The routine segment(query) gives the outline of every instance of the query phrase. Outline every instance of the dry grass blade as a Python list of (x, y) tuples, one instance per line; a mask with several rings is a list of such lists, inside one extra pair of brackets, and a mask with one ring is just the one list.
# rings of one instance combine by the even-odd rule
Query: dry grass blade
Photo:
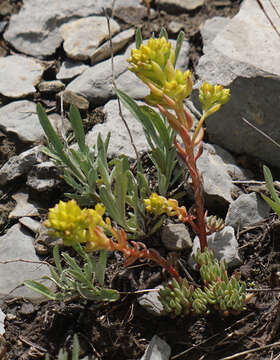
[[(263, 5), (261, 1), (262, 0), (256, 0), (258, 4), (268, 20), (275, 31), (278, 35), (280, 38), (280, 33), (279, 31), (268, 14)], [(270, 3), (272, 8), (273, 8), (279, 18), (280, 18), (279, 12), (278, 11), (276, 7), (273, 3), (272, 0), (269, 0)]]

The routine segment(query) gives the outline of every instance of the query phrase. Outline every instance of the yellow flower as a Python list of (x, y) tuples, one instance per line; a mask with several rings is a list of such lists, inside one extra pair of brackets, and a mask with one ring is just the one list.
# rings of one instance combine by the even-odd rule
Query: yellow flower
[(97, 251), (100, 250), (104, 249), (109, 250), (111, 249), (111, 245), (110, 240), (105, 234), (103, 230), (100, 226), (91, 226), (89, 229), (89, 238), (86, 245), (85, 250), (89, 252)]
[(144, 202), (146, 210), (158, 216), (164, 213), (165, 213), (170, 216), (172, 216), (176, 214), (166, 198), (155, 193), (151, 193), (153, 194), (148, 198), (150, 199), (144, 199)]
[(81, 210), (77, 204), (75, 200), (71, 200), (67, 202), (60, 201), (54, 208), (49, 209), (48, 219), (44, 223), (45, 226), (54, 230), (50, 233), (56, 237), (61, 237), (63, 240), (65, 245), (72, 245), (76, 242), (87, 242), (87, 235), (88, 219), (87, 210)]
[(203, 111), (208, 116), (212, 114), (220, 109), (221, 105), (225, 104), (229, 99), (230, 95), (230, 89), (226, 89), (222, 86), (220, 85), (216, 85), (214, 86), (206, 82), (204, 82), (199, 91), (199, 99), (202, 105)]

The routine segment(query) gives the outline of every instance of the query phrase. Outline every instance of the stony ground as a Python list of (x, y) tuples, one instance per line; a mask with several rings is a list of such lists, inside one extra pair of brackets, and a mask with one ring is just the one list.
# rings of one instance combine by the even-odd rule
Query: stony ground
[[(207, 316), (172, 319), (152, 315), (139, 305), (135, 291), (155, 287), (167, 278), (159, 269), (145, 264), (139, 264), (128, 269), (123, 269), (123, 258), (110, 257), (107, 276), (108, 284), (122, 293), (120, 301), (114, 304), (107, 304), (97, 307), (92, 303), (73, 299), (68, 303), (49, 301), (34, 302), (34, 298), (22, 288), (4, 294), (4, 278), (20, 278), (24, 264), (0, 264), (1, 283), (1, 309), (5, 315), (3, 335), (0, 330), (0, 359), (12, 360), (43, 359), (47, 351), (52, 359), (56, 359), (60, 348), (71, 350), (74, 333), (78, 334), (81, 348), (80, 359), (140, 359), (155, 333), (171, 346), (171, 359), (218, 360), (235, 359), (277, 359), (280, 352), (279, 331), (279, 280), (278, 276), (279, 252), (279, 226), (276, 216), (269, 214), (269, 209), (257, 199), (255, 194), (264, 190), (263, 184), (247, 179), (262, 180), (262, 165), (264, 160), (257, 159), (250, 154), (230, 154), (219, 148), (206, 144), (201, 165), (208, 167), (213, 155), (217, 166), (212, 172), (222, 171), (222, 184), (229, 183), (218, 193), (211, 193), (211, 185), (207, 181), (213, 174), (205, 179), (206, 203), (210, 210), (226, 218), (227, 224), (235, 229), (237, 246), (242, 263), (239, 269), (248, 286), (256, 295), (243, 313), (236, 317), (219, 318), (215, 313)], [(17, 258), (53, 263), (50, 244), (40, 238), (40, 221), (45, 218), (48, 208), (56, 203), (69, 188), (61, 180), (57, 169), (34, 151), (34, 146), (43, 142), (35, 110), (35, 103), (40, 101), (59, 124), (60, 98), (55, 94), (66, 89), (73, 91), (74, 97), (68, 102), (75, 101), (81, 110), (86, 130), (109, 129), (116, 128), (117, 108), (111, 90), (104, 87), (102, 95), (95, 83), (87, 82), (81, 78), (71, 81), (76, 76), (95, 68), (97, 77), (106, 72), (105, 62), (92, 67), (93, 55), (82, 58), (72, 53), (71, 46), (60, 45), (51, 50), (38, 41), (38, 48), (32, 48), (20, 38), (20, 28), (17, 34), (5, 34), (12, 15), (20, 11), (23, 1), (3, 0), (0, 4), (0, 55), (3, 62), (2, 69), (8, 69), (13, 59), (8, 55), (30, 54), (30, 64), (24, 63), (26, 73), (31, 73), (31, 84), (37, 76), (36, 88), (31, 85), (28, 89), (20, 83), (14, 86), (12, 81), (0, 84), (1, 101), (0, 118), (0, 173), (0, 235), (0, 261)], [(208, 19), (218, 16), (228, 19), (238, 13), (242, 0), (205, 0), (203, 5), (191, 10), (159, 5), (155, 0), (151, 2), (152, 7), (150, 17), (145, 7), (135, 8), (131, 6), (116, 10), (113, 14), (120, 31), (142, 27), (143, 38), (148, 38), (153, 31), (156, 35), (164, 25), (172, 38), (176, 39), (179, 31), (184, 29), (187, 41), (183, 50), (189, 60), (181, 63), (182, 68), (191, 68), (195, 78), (202, 78), (203, 69), (199, 61), (205, 52), (206, 39), (200, 30), (201, 25)], [(241, 228), (237, 226), (242, 197), (254, 197), (249, 220), (243, 218)], [(160, 233), (147, 242), (167, 256), (168, 250), (162, 246)], [(115, 59), (116, 71), (120, 74), (118, 86), (125, 85), (128, 78), (122, 76), (124, 72), (122, 63)], [(46, 270), (42, 265), (35, 264), (28, 274), (38, 279)], [(179, 251), (180, 264), (186, 265), (190, 249)], [(137, 98), (143, 98), (143, 89), (134, 84), (127, 91), (135, 91)], [(148, 159), (143, 155), (147, 174), (152, 175), (154, 170)], [(75, 75), (66, 72), (70, 57), (74, 64)], [(47, 83), (58, 80), (54, 88), (46, 90)], [(239, 203), (230, 206), (231, 214), (227, 207), (239, 196)], [(78, 7), (79, 17), (85, 17), (82, 7)], [(0, 70), (0, 79), (6, 80), (5, 72)], [(19, 114), (28, 114), (28, 124)], [(33, 58), (41, 59), (41, 64), (33, 64)], [(84, 86), (97, 88), (94, 94)], [(193, 278), (197, 280), (197, 274), (189, 269)], [(102, 82), (110, 83), (110, 75)], [(10, 164), (10, 173), (3, 168)], [(39, 170), (41, 162), (45, 164), (43, 170)], [(29, 245), (22, 249), (23, 240)], [(20, 126), (16, 121), (17, 117), (22, 120)], [(139, 135), (139, 146), (144, 146)], [(19, 168), (22, 172), (13, 177)], [(49, 22), (47, 26), (56, 27)], [(230, 170), (235, 176), (229, 176)]]

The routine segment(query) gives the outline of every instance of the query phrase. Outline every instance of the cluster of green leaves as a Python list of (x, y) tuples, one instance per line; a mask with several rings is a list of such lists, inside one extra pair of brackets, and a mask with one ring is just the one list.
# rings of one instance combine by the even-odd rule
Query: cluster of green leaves
[(278, 215), (279, 217), (280, 215), (280, 199), (277, 194), (273, 183), (273, 178), (270, 169), (266, 166), (263, 167), (263, 168), (265, 180), (266, 182), (266, 186), (270, 194), (272, 199), (271, 199), (267, 196), (263, 194), (261, 194), (263, 198)]
[(94, 260), (91, 254), (86, 253), (80, 244), (76, 244), (73, 247), (83, 260), (84, 264), (82, 268), (79, 265), (75, 259), (64, 252), (61, 255), (65, 260), (67, 267), (63, 269), (61, 263), (58, 247), (57, 244), (53, 250), (53, 255), (55, 266), (49, 265), (49, 268), (51, 275), (44, 276), (43, 279), (50, 280), (56, 285), (57, 289), (55, 293), (46, 286), (36, 281), (30, 280), (25, 280), (24, 285), (52, 300), (64, 301), (70, 298), (80, 297), (84, 299), (91, 300), (97, 302), (109, 302), (119, 300), (119, 294), (117, 290), (109, 289), (104, 288), (104, 284), (107, 258), (105, 250), (101, 251), (100, 252), (98, 261)]
[(203, 288), (193, 286), (188, 283), (187, 279), (181, 279), (177, 282), (176, 279), (172, 279), (171, 283), (160, 290), (160, 300), (163, 305), (164, 312), (173, 316), (184, 316), (192, 312), (196, 314), (209, 313), (211, 308), (217, 310), (225, 315), (231, 314), (237, 314), (246, 309), (246, 305), (247, 299), (245, 282), (240, 281), (240, 276), (236, 273), (229, 279), (224, 261), (220, 263), (213, 257), (213, 253), (206, 248), (202, 254), (198, 249), (195, 259), (200, 269), (200, 274), (204, 284)]

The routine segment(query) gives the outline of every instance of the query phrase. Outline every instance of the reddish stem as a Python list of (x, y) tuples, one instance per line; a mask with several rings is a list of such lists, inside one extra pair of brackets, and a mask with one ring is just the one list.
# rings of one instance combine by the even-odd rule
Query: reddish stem
[(197, 225), (196, 230), (198, 236), (199, 236), (201, 252), (203, 252), (207, 245), (206, 226), (204, 210), (203, 187), (202, 179), (198, 172), (196, 162), (199, 157), (202, 153), (202, 147), (199, 148), (197, 156), (194, 155), (194, 146), (192, 143), (187, 129), (182, 125), (180, 129), (180, 134), (183, 141), (185, 149), (180, 146), (175, 139), (174, 143), (182, 159), (186, 164), (190, 172), (192, 180), (192, 187), (194, 192), (194, 196), (196, 208), (196, 221)]

